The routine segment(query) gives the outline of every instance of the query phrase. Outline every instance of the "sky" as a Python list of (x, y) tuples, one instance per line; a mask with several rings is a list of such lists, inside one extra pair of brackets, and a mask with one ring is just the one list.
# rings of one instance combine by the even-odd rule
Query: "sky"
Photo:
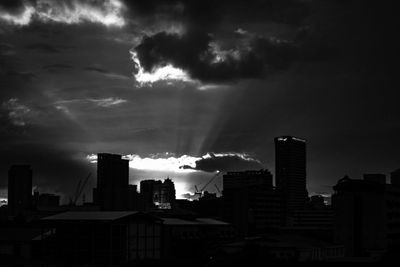
[[(334, 184), (345, 175), (359, 179), (363, 173), (388, 173), (400, 167), (400, 114), (397, 107), (399, 96), (394, 70), (396, 37), (394, 8), (391, 4), (357, 0), (277, 0), (233, 1), (155, 0), (142, 1), (114, 0), (0, 0), (0, 198), (7, 197), (7, 171), (12, 164), (31, 164), (33, 171), (33, 183), (35, 190), (60, 194), (64, 200), (71, 197), (80, 179), (93, 172), (85, 191), (88, 196), (96, 183), (96, 154), (101, 152), (118, 153), (130, 160), (130, 182), (137, 185), (141, 179), (163, 179), (170, 177), (175, 183), (178, 198), (207, 183), (217, 172), (265, 168), (274, 173), (274, 136), (291, 135), (307, 139), (307, 187), (310, 194), (330, 193)], [(216, 192), (215, 184), (222, 189), (222, 179), (220, 174), (207, 189)]]

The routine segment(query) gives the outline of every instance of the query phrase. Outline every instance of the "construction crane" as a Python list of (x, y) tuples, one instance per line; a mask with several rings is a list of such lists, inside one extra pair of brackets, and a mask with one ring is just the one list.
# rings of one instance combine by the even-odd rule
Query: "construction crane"
[(200, 197), (202, 196), (204, 191), (207, 187), (215, 178), (221, 174), (220, 170), (219, 172), (218, 170), (217, 172), (203, 187), (199, 190), (197, 186), (195, 184), (195, 195), (198, 195)]
[(76, 205), (77, 202), (85, 187), (91, 175), (91, 173), (89, 173), (86, 177), (86, 178), (80, 180), (78, 183), (75, 194), (74, 193), (74, 198), (72, 202), (72, 205)]
[(222, 195), (222, 193), (218, 186), (216, 185), (218, 184), (214, 184), (215, 188), (216, 188), (218, 193), (221, 195)]

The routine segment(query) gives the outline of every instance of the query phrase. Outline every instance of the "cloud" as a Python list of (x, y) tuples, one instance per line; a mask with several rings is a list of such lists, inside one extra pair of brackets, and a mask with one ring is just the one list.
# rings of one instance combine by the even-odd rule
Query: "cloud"
[[(225, 50), (220, 48), (215, 40), (209, 35), (205, 33), (190, 32), (181, 36), (177, 34), (170, 34), (162, 32), (152, 36), (147, 36), (143, 38), (142, 42), (131, 51), (133, 61), (135, 65), (134, 70), (134, 74), (137, 80), (141, 81), (145, 75), (152, 75), (153, 80), (162, 79), (174, 79), (186, 81), (192, 79), (207, 83), (219, 83), (236, 81), (240, 79), (263, 78), (267, 75), (276, 71), (284, 69), (289, 66), (291, 62), (295, 60), (297, 56), (297, 47), (291, 42), (284, 40), (273, 38), (264, 38), (258, 37), (251, 39), (245, 46), (234, 49)], [(169, 70), (166, 75), (154, 75), (165, 69)], [(153, 81), (150, 78), (146, 80)]]
[(127, 100), (119, 98), (109, 97), (110, 98), (96, 99), (88, 99), (89, 102), (92, 102), (99, 106), (104, 107), (109, 107), (122, 104), (127, 102)]
[(25, 126), (27, 118), (29, 117), (32, 111), (29, 107), (20, 103), (19, 99), (15, 98), (12, 98), (7, 101), (3, 102), (2, 106), (8, 113), (8, 117), (14, 126)]
[[(157, 24), (157, 20), (168, 21), (173, 21), (184, 26), (183, 30), (176, 33), (165, 30), (145, 34), (141, 42), (134, 47), (131, 52), (134, 63), (134, 76), (139, 83), (151, 83), (162, 80), (178, 80), (186, 82), (209, 83), (229, 83), (244, 79), (263, 78), (270, 74), (288, 67), (297, 57), (297, 44), (282, 37), (248, 34), (241, 28), (237, 27), (231, 30), (231, 35), (236, 34), (235, 38), (220, 37), (228, 25), (271, 23), (277, 23), (284, 24), (288, 27), (296, 28), (308, 14), (308, 8), (305, 2), (293, 0), (245, 1), (241, 0), (229, 1), (198, 1), (183, 0), (179, 1), (126, 1), (126, 4), (134, 15), (150, 18), (153, 24)], [(226, 47), (228, 43), (230, 47)]]
[(58, 72), (66, 70), (70, 70), (73, 69), (73, 66), (68, 64), (58, 63), (56, 64), (52, 64), (43, 66), (42, 68), (49, 72)]
[(20, 10), (23, 6), (23, 1), (21, 0), (1, 0), (0, 3), (0, 9), (8, 10), (9, 12), (14, 13), (20, 11)]
[(35, 8), (30, 5), (26, 6), (21, 2), (23, 1), (14, 1), (22, 3), (18, 7), (14, 6), (14, 7), (7, 6), (0, 9), (0, 21), (3, 21), (9, 24), (22, 26), (20, 25), (26, 25), (30, 23), (33, 16), (35, 12)]
[(191, 169), (203, 171), (207, 172), (224, 171), (233, 171), (252, 170), (256, 170), (264, 168), (262, 164), (259, 160), (253, 158), (246, 154), (240, 153), (209, 153), (204, 156), (196, 161), (195, 166), (185, 165), (181, 167), (184, 169)]
[[(246, 154), (240, 153), (208, 153), (200, 157), (184, 155), (178, 157), (173, 153), (166, 152), (162, 154), (160, 153), (146, 157), (142, 157), (136, 154), (123, 155), (124, 158), (130, 160), (129, 165), (131, 169), (158, 171), (181, 173), (199, 171), (209, 172), (222, 171), (231, 171), (255, 169), (259, 169), (263, 168), (262, 163)], [(93, 154), (87, 155), (87, 160), (92, 163), (97, 163), (97, 155)]]
[(170, 64), (160, 67), (150, 71), (145, 71), (141, 64), (136, 52), (131, 51), (132, 59), (134, 63), (134, 67), (135, 71), (134, 74), (136, 82), (141, 86), (147, 85), (151, 85), (156, 82), (165, 81), (175, 81), (196, 82), (189, 77), (188, 73), (179, 68), (177, 68)]
[(66, 107), (60, 106), (64, 104), (85, 103), (93, 103), (98, 106), (107, 108), (113, 106), (119, 105), (127, 102), (127, 100), (120, 98), (113, 97), (109, 97), (107, 98), (103, 98), (95, 99), (97, 98), (80, 99), (60, 100), (54, 103), (59, 110), (68, 110), (64, 108)]
[(112, 79), (125, 80), (129, 79), (131, 78), (125, 75), (113, 72), (110, 71), (104, 68), (99, 65), (95, 64), (96, 65), (89, 66), (84, 68), (84, 70), (94, 73), (99, 74), (105, 77)]
[(58, 1), (48, 0), (37, 0), (35, 1), (15, 1), (16, 3), (12, 4), (7, 1), (7, 4), (2, 4), (0, 10), (0, 20), (1, 20), (9, 24), (21, 26), (28, 25), (33, 21), (48, 22), (53, 22), (67, 24), (76, 24), (86, 22), (101, 24), (108, 26), (114, 26), (121, 27), (125, 25), (125, 21), (123, 14), (124, 5), (118, 0), (91, 1), (77, 0), (62, 0)]
[[(136, 154), (128, 154), (123, 157), (127, 159), (131, 162), (129, 164), (130, 168), (140, 170), (166, 171), (173, 172), (193, 172), (194, 170), (188, 168), (184, 169), (179, 167), (184, 166), (195, 166), (195, 161), (201, 158), (187, 155), (183, 155), (179, 157), (177, 157), (172, 153), (167, 152), (163, 154), (158, 154), (147, 157), (142, 157)], [(87, 156), (87, 159), (92, 163), (97, 163), (97, 155), (92, 154)]]

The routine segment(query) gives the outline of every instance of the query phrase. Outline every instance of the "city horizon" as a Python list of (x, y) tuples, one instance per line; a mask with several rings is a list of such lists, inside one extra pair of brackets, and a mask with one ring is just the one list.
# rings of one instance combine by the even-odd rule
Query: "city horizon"
[[(186, 155), (182, 155), (183, 160), (177, 162), (171, 153), (167, 153), (165, 158), (160, 158), (154, 159), (149, 158), (147, 162), (144, 162), (143, 166), (140, 166), (140, 159), (137, 163), (138, 155), (121, 155), (123, 159), (129, 160), (129, 170), (142, 167), (144, 170), (148, 170), (152, 168), (152, 162), (154, 165), (153, 169), (158, 170), (162, 173), (162, 168), (171, 169), (171, 171), (165, 173), (165, 177), (161, 176), (156, 177), (136, 178), (134, 183), (132, 183), (130, 178), (129, 184), (139, 186), (142, 180), (164, 180), (168, 178), (174, 180), (174, 173), (181, 171), (185, 172), (185, 170), (192, 171), (198, 171), (196, 168), (196, 161), (203, 159), (203, 160), (219, 154), (211, 152), (202, 157), (189, 157)], [(361, 175), (356, 177), (344, 173), (333, 182), (330, 189), (323, 192), (311, 192), (307, 190), (309, 197), (316, 195), (320, 195), (324, 197), (328, 203), (330, 203), (330, 199), (333, 192), (333, 187), (337, 181), (346, 176), (358, 179), (361, 179), (363, 174), (376, 173), (389, 174), (399, 169), (397, 168), (383, 172), (365, 172), (361, 171)], [(222, 171), (216, 170), (211, 172), (207, 172), (208, 176), (204, 176), (205, 182), (216, 173), (221, 172), (226, 173), (232, 171), (239, 171), (258, 170), (265, 169), (275, 173), (275, 167), (266, 168), (264, 165), (259, 164), (261, 168), (257, 169), (248, 169), (244, 168), (231, 170), (227, 169)], [(192, 184), (191, 187), (183, 191), (181, 186), (179, 191), (177, 193), (177, 199), (185, 199), (192, 200), (191, 195), (195, 194), (195, 186), (200, 186), (201, 184)], [(46, 190), (41, 193), (57, 193), (61, 195), (63, 204), (68, 204), (68, 201), (73, 192), (69, 195), (63, 193)], [(91, 164), (97, 164), (97, 154), (113, 154), (115, 153), (102, 152), (95, 154), (87, 155), (88, 162)], [(214, 193), (219, 193), (214, 187), (210, 186), (207, 191)], [(41, 191), (40, 188), (33, 183), (32, 193), (35, 191)], [(1, 206), (6, 204), (7, 198), (3, 195), (0, 199), (2, 201)], [(282, 135), (274, 138), (274, 139), (288, 137), (290, 138), (294, 136)], [(222, 153), (220, 154), (231, 156), (236, 156), (239, 154), (229, 153)], [(223, 188), (220, 180), (216, 185), (221, 187), (222, 191)], [(25, 164), (12, 164), (15, 165), (28, 165), (32, 167), (27, 161)], [(275, 181), (276, 177), (273, 175), (274, 186), (276, 186)], [(91, 189), (88, 188), (84, 190), (89, 193)], [(387, 176), (386, 181), (389, 182), (389, 176)], [(243, 157), (248, 156), (245, 154), (240, 155)], [(308, 140), (299, 139), (305, 142)], [(156, 162), (161, 159), (163, 162)], [(176, 167), (175, 171), (172, 170)], [(308, 182), (306, 184), (308, 187)]]

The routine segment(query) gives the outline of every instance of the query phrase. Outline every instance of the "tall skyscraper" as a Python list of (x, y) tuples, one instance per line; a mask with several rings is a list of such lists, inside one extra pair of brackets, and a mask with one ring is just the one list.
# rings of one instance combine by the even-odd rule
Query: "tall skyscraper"
[(299, 210), (304, 208), (308, 196), (306, 186), (306, 142), (302, 139), (290, 136), (275, 137), (275, 172), (276, 186), (282, 197), (283, 213), (287, 215), (294, 211)]
[(31, 209), (32, 205), (32, 171), (30, 165), (14, 165), (9, 169), (8, 176), (8, 205), (10, 213), (14, 215), (17, 215)]
[(97, 185), (95, 198), (96, 200), (96, 204), (99, 205), (101, 210), (107, 210), (111, 211), (118, 210), (128, 210), (128, 199), (129, 177), (129, 160), (123, 159), (121, 155), (110, 154), (106, 153), (99, 153), (97, 160)]

